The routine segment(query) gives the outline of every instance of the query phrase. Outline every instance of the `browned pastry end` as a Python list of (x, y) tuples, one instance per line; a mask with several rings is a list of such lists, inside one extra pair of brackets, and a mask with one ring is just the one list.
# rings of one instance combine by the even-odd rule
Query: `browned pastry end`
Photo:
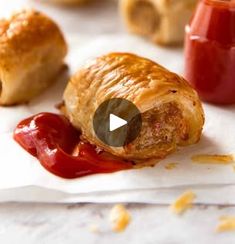
[[(128, 53), (112, 53), (93, 60), (78, 71), (71, 79), (64, 93), (64, 99), (66, 111), (66, 115), (74, 126), (82, 131), (84, 137), (89, 141), (94, 144), (115, 155), (128, 159), (141, 160), (154, 158), (161, 159), (177, 149), (177, 147), (190, 145), (196, 143), (200, 138), (204, 121), (204, 115), (201, 103), (196, 92), (191, 87), (183, 78), (171, 72), (150, 60)], [(141, 132), (137, 138), (127, 146), (121, 147), (111, 147), (101, 142), (94, 133), (92, 119), (96, 110), (101, 103), (112, 98), (123, 98), (128, 100), (135, 104), (139, 109), (141, 113), (143, 122)]]
[(45, 0), (45, 1), (58, 4), (66, 5), (70, 6), (69, 5), (73, 6), (76, 5), (82, 5), (90, 1), (93, 1), (91, 0)]
[(185, 26), (188, 22), (196, 6), (197, 0), (120, 0), (120, 11), (126, 25), (129, 31), (138, 34), (145, 36), (151, 39), (155, 42), (161, 44), (167, 45), (171, 45), (182, 44), (184, 37), (184, 30)]
[(67, 46), (64, 38), (59, 28), (50, 18), (39, 12), (34, 10), (24, 10), (14, 14), (10, 19), (4, 19), (0, 20), (0, 105), (11, 105), (26, 102), (44, 90), (54, 81), (56, 76), (62, 67), (67, 50)]

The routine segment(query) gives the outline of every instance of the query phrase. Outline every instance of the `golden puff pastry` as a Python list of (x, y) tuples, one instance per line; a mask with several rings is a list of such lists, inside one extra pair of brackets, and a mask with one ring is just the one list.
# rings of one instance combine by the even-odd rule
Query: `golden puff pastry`
[[(173, 151), (179, 146), (186, 146), (196, 143), (200, 138), (204, 121), (204, 115), (201, 103), (196, 92), (191, 87), (183, 78), (171, 72), (159, 65), (147, 59), (128, 53), (112, 53), (107, 55), (100, 57), (86, 65), (75, 74), (71, 79), (64, 93), (64, 98), (66, 114), (73, 125), (77, 128), (82, 131), (83, 137), (92, 143), (115, 155), (128, 159), (138, 160), (154, 158), (161, 159)], [(137, 138), (129, 144), (123, 147), (111, 147), (101, 142), (95, 135), (92, 122), (93, 116), (96, 110), (101, 103), (112, 98), (123, 98), (128, 100), (137, 106), (141, 113), (142, 121), (142, 126), (141, 131)]]
[(0, 20), (0, 105), (11, 105), (26, 102), (44, 90), (54, 81), (56, 76), (63, 66), (63, 61), (67, 51), (67, 46), (63, 36), (59, 28), (50, 18), (39, 12), (32, 10), (24, 10), (14, 14), (10, 19), (6, 19)]
[(78, 5), (86, 3), (92, 0), (46, 0), (46, 1), (59, 4), (66, 5)]
[(149, 37), (151, 39), (155, 42), (160, 44), (173, 45), (182, 43), (184, 38), (184, 28), (189, 20), (196, 5), (197, 0), (120, 0), (120, 10), (123, 17), (126, 25), (130, 32), (138, 34)]

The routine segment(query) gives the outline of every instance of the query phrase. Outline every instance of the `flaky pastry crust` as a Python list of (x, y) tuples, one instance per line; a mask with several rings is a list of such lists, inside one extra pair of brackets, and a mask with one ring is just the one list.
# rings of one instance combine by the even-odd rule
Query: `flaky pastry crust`
[(129, 31), (138, 34), (145, 36), (157, 43), (167, 45), (173, 45), (182, 44), (184, 37), (184, 30), (185, 26), (188, 22), (196, 6), (197, 0), (120, 0), (120, 11), (123, 17), (123, 19)]
[(59, 28), (50, 18), (39, 12), (34, 10), (23, 10), (16, 13), (9, 19), (0, 20), (0, 105), (11, 105), (26, 102), (38, 94), (53, 82), (56, 76), (62, 67), (64, 58), (67, 52), (67, 46), (63, 36)]
[[(160, 159), (177, 149), (178, 146), (186, 146), (196, 143), (200, 138), (204, 121), (204, 115), (201, 103), (196, 92), (191, 87), (183, 78), (171, 72), (150, 60), (128, 53), (111, 53), (91, 61), (82, 68), (71, 78), (67, 87), (64, 93), (64, 98), (66, 114), (73, 125), (82, 131), (83, 137), (92, 143), (111, 153), (123, 158), (139, 160), (155, 158)], [(111, 147), (101, 142), (96, 136), (93, 129), (93, 116), (96, 110), (101, 103), (112, 98), (123, 98), (128, 100), (135, 104), (141, 112), (143, 124), (140, 135), (129, 145), (122, 147)]]
[(58, 4), (66, 5), (70, 6), (70, 5), (74, 6), (72, 5), (81, 5), (86, 3), (90, 1), (93, 1), (91, 0), (44, 0), (46, 1)]

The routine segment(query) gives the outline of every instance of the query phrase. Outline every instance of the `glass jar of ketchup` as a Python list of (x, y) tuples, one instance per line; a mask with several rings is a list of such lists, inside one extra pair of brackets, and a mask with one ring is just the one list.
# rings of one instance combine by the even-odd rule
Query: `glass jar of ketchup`
[(198, 92), (203, 101), (221, 104), (231, 104), (235, 103), (235, 0), (201, 0), (193, 17), (190, 24), (186, 27), (185, 60), (185, 77)]

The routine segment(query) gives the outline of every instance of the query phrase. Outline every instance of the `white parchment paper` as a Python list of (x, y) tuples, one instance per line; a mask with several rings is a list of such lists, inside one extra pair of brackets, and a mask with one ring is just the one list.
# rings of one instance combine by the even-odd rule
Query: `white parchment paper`
[[(60, 79), (48, 90), (28, 104), (15, 107), (0, 107), (0, 201), (21, 201), (66, 202), (88, 201), (105, 202), (119, 201), (136, 202), (166, 203), (183, 190), (190, 188), (199, 193), (198, 202), (227, 203), (235, 203), (235, 196), (234, 192), (235, 176), (232, 165), (201, 165), (191, 162), (191, 156), (202, 153), (235, 154), (235, 106), (218, 107), (212, 105), (204, 104), (206, 116), (206, 122), (201, 141), (196, 145), (182, 148), (159, 163), (153, 168), (123, 171), (111, 174), (105, 174), (95, 175), (73, 180), (64, 180), (49, 173), (41, 166), (37, 160), (22, 149), (12, 138), (12, 132), (19, 121), (36, 113), (48, 111), (57, 112), (54, 105), (60, 102), (67, 79), (66, 74), (61, 75)], [(183, 73), (183, 50), (172, 48), (168, 49), (157, 47), (139, 38), (126, 35), (110, 35), (108, 36), (101, 36), (93, 40), (85, 37), (74, 37), (69, 39), (70, 51), (67, 61), (70, 68), (70, 74), (74, 72), (89, 59), (108, 52), (115, 51), (132, 52), (152, 59), (178, 73)], [(176, 169), (166, 170), (165, 165), (172, 162), (177, 163)], [(226, 194), (225, 198), (221, 198), (221, 194)]]

